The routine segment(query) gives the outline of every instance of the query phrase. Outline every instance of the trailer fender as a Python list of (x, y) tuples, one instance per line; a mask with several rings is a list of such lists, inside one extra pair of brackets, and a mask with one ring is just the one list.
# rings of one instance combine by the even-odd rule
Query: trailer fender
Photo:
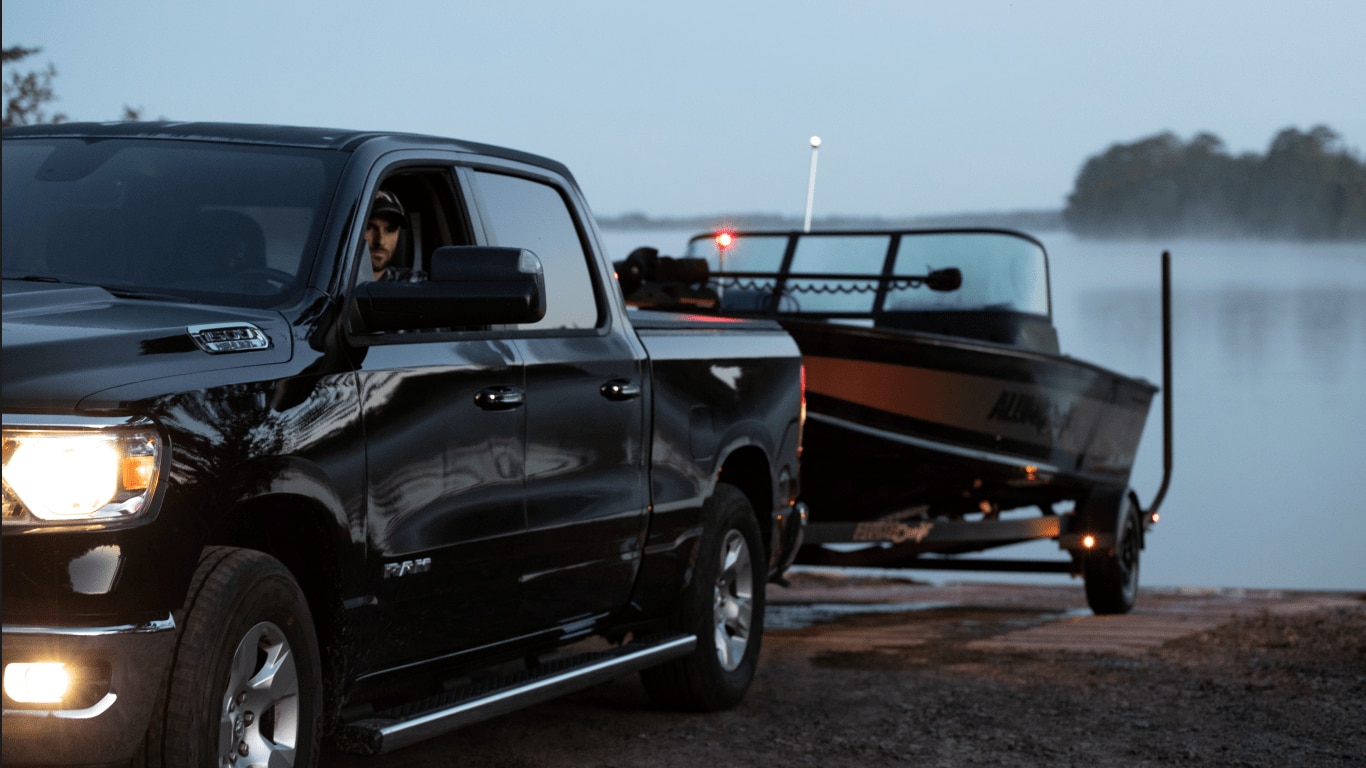
[[(1129, 514), (1142, 515), (1142, 507), (1135, 492), (1131, 489), (1120, 487), (1098, 487), (1079, 502), (1075, 510), (1068, 518), (1058, 539), (1060, 548), (1075, 553), (1091, 550), (1106, 551), (1116, 547), (1125, 516)], [(1145, 525), (1141, 524), (1135, 528), (1138, 532), (1140, 550), (1145, 546), (1144, 535)]]

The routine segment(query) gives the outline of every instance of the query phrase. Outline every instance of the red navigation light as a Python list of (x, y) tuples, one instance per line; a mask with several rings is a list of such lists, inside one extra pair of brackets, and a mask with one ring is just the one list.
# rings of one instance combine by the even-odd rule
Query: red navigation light
[(716, 234), (715, 239), (716, 246), (721, 250), (725, 250), (733, 246), (735, 241), (735, 237), (733, 233), (728, 231), (721, 231)]

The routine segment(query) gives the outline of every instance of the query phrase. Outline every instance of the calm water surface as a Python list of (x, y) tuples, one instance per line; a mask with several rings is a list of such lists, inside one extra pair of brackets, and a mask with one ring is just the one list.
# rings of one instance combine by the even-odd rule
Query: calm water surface
[[(1078, 240), (1065, 233), (1036, 233), (1050, 253), (1054, 319), (1064, 352), (1126, 374), (1161, 382), (1160, 252), (1167, 248), (1173, 255), (1175, 470), (1171, 487), (1143, 555), (1141, 580), (1145, 585), (1366, 590), (1366, 245), (1183, 241), (1110, 243)], [(1161, 399), (1154, 403), (1132, 481), (1144, 503), (1150, 502), (1161, 481)], [(606, 231), (605, 244), (614, 259), (624, 258), (634, 246), (651, 244), (670, 256), (682, 253), (689, 231)], [(1065, 576), (923, 573), (935, 580), (1066, 581)], [(993, 551), (992, 556), (1056, 559), (1059, 552), (1050, 541)]]

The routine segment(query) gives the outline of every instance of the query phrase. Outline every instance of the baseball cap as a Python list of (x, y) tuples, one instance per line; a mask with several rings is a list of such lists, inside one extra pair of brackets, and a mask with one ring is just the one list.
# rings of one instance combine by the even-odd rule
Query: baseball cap
[(381, 190), (376, 192), (374, 197), (370, 217), (383, 216), (395, 221), (401, 226), (406, 220), (403, 207), (395, 195), (387, 190)]

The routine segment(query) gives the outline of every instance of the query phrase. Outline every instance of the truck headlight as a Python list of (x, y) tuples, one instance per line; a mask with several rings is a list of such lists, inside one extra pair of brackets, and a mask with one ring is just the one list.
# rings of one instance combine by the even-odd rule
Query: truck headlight
[(102, 523), (135, 519), (146, 511), (157, 483), (165, 453), (164, 441), (150, 422), (142, 419), (106, 420), (69, 417), (38, 423), (38, 417), (5, 417), (3, 432), (3, 522), (5, 526)]

